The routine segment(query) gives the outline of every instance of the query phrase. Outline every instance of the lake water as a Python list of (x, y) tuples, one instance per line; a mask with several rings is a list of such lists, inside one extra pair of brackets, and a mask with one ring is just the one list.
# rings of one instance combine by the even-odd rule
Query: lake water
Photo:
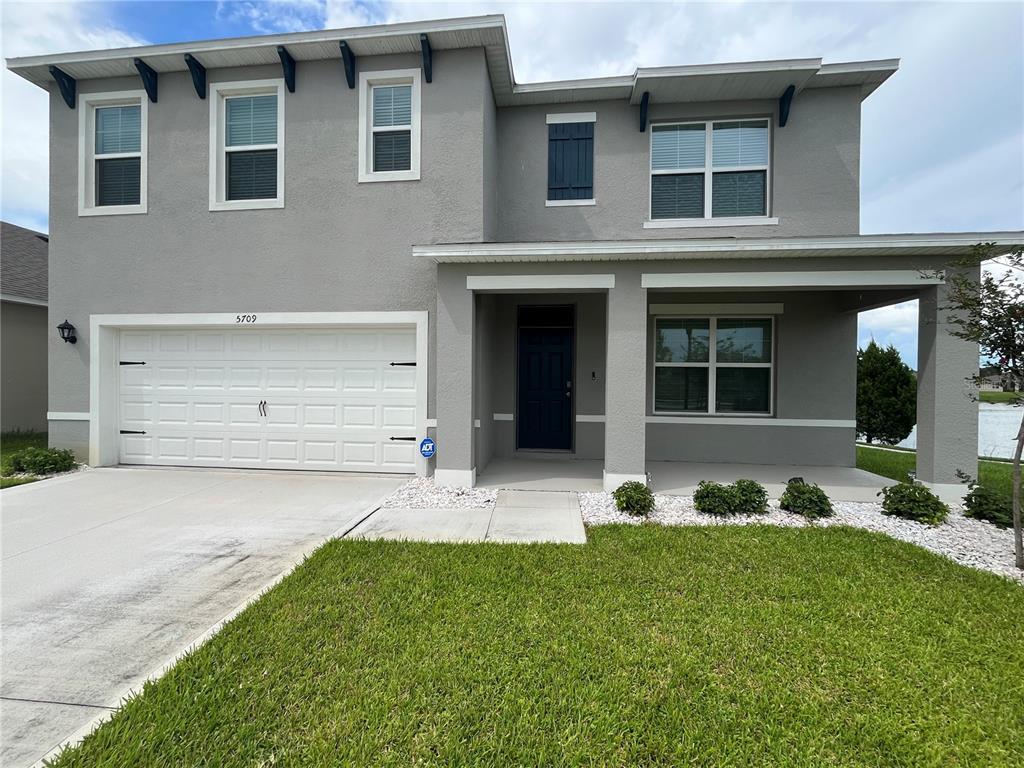
[[(1024, 411), (1021, 407), (999, 404), (979, 403), (979, 420), (978, 455), (1002, 458), (1011, 458), (1015, 448), (1015, 439)], [(908, 437), (897, 447), (916, 448), (916, 425)]]

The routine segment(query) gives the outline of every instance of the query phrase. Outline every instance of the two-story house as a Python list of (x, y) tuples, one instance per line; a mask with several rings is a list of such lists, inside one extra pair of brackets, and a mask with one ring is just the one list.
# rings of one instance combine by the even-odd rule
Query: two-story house
[[(77, 344), (50, 337), (50, 443), (74, 449), (95, 465), (138, 464), (430, 473), (442, 484), (470, 486), (493, 457), (563, 456), (602, 461), (605, 488), (645, 476), (652, 461), (852, 466), (855, 461), (855, 368), (857, 311), (920, 298), (918, 477), (944, 491), (956, 490), (958, 468), (975, 472), (977, 415), (968, 380), (978, 369), (978, 348), (949, 334), (939, 270), (979, 241), (1017, 242), (1022, 233), (859, 235), (860, 104), (898, 70), (896, 60), (824, 64), (819, 58), (637, 70), (633, 75), (530, 84), (515, 83), (503, 16), (491, 16), (13, 59), (7, 67), (50, 92), (50, 325), (69, 319)], [(427, 434), (436, 438), (436, 456), (424, 459), (417, 444)]]

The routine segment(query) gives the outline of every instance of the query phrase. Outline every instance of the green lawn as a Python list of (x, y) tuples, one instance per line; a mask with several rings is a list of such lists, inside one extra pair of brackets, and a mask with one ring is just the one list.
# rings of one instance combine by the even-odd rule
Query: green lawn
[[(10, 454), (27, 447), (38, 447), (43, 448), (47, 447), (47, 432), (21, 431), (12, 431), (0, 434), (0, 473), (2, 473), (7, 459)], [(7, 477), (0, 474), (0, 489), (36, 481), (34, 478), (18, 477)]]
[(981, 402), (990, 403), (1014, 403), (1024, 398), (1024, 394), (1018, 393), (995, 391), (982, 391), (979, 393)]
[(417, 543), (338, 541), (328, 543), (278, 586), (126, 706), (81, 745), (57, 758), (56, 766), (600, 766), (927, 766), (1024, 764), (1024, 588), (882, 536), (852, 529), (785, 529), (769, 527), (676, 528), (613, 526), (590, 529), (588, 545), (436, 545)]
[[(907, 480), (907, 473), (916, 470), (916, 452), (904, 449), (877, 448), (857, 445), (857, 467), (882, 476), (902, 481)], [(979, 459), (978, 470), (980, 483), (1008, 496), (1012, 494), (1012, 464), (1008, 461)]]

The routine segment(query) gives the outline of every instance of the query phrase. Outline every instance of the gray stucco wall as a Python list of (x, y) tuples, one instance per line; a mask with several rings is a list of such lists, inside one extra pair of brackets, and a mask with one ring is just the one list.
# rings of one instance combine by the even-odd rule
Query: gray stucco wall
[(0, 340), (2, 381), (0, 385), (0, 431), (19, 430), (46, 430), (47, 392), (47, 307), (4, 301), (0, 303)]
[[(411, 256), (413, 243), (481, 241), (487, 228), (483, 206), (485, 119), (493, 104), (482, 50), (443, 51), (434, 56), (433, 83), (422, 82), (422, 147), (420, 181), (357, 183), (358, 89), (347, 88), (340, 60), (298, 63), (296, 93), (285, 93), (285, 208), (262, 210), (209, 212), (209, 101), (197, 98), (188, 73), (161, 74), (158, 104), (149, 104), (148, 214), (81, 217), (77, 216), (78, 110), (68, 109), (55, 90), (50, 101), (50, 195), (51, 199), (50, 302), (54, 312), (78, 326), (79, 343), (74, 346), (50, 342), (49, 407), (57, 411), (88, 411), (89, 316), (94, 313), (264, 312), (391, 310), (431, 310), (431, 359), (434, 355), (435, 265)], [(279, 65), (241, 70), (208, 70), (210, 83), (282, 77)], [(360, 58), (361, 72), (420, 67), (419, 55)], [(140, 89), (138, 78), (78, 82), (81, 93)], [(84, 448), (88, 425), (66, 423), (57, 431), (79, 450)], [(432, 375), (428, 411), (435, 413)]]
[[(777, 101), (651, 104), (650, 121), (722, 119), (770, 116), (771, 124), (770, 214), (781, 219), (777, 226), (643, 229), (643, 222), (648, 219), (650, 130), (638, 132), (639, 109), (622, 101), (506, 108), (498, 109), (499, 191), (499, 241), (548, 241), (654, 238), (777, 237), (858, 233), (859, 225), (860, 98), (858, 88), (834, 88), (805, 91), (796, 97), (786, 127), (777, 127)], [(595, 206), (546, 208), (547, 174), (547, 114), (554, 113), (596, 111), (594, 177)]]

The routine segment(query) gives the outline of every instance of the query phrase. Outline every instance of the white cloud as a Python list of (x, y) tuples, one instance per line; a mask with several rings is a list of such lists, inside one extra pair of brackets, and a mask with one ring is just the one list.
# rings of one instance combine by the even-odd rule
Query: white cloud
[[(4, 219), (36, 229), (47, 230), (48, 191), (48, 94), (5, 69), (0, 80), (2, 168), (0, 179), (0, 212)], [(96, 6), (86, 8), (74, 3), (22, 3), (2, 2), (0, 6), (0, 56), (7, 57), (57, 52), (108, 48), (144, 44), (143, 40), (113, 25)]]
[(863, 348), (872, 340), (884, 347), (891, 345), (897, 348), (905, 362), (916, 370), (917, 359), (918, 300), (913, 300), (860, 313), (858, 317), (858, 347)]
[(217, 4), (217, 19), (248, 24), (255, 34), (265, 34), (301, 31), (323, 27), (324, 15), (324, 0), (220, 0)]

